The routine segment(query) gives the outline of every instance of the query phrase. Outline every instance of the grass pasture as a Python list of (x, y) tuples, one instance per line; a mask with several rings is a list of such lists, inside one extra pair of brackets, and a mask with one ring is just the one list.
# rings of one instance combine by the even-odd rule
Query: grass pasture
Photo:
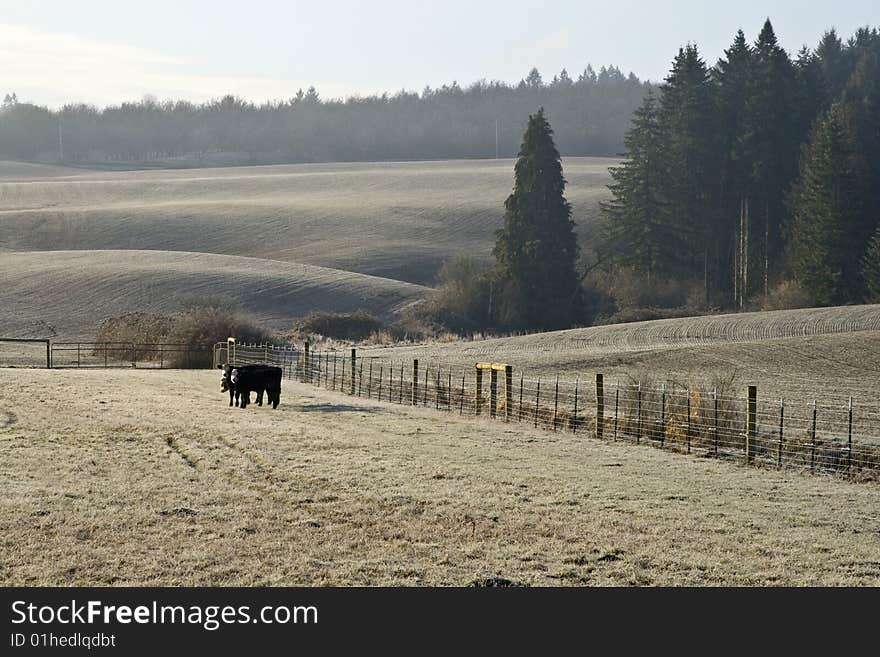
[[(513, 186), (513, 160), (462, 160), (430, 162), (313, 164), (204, 169), (106, 172), (20, 165), (13, 163), (0, 164), (0, 250), (23, 251), (122, 249), (198, 252), (244, 256), (321, 266), (423, 284), (431, 283), (441, 263), (463, 251), (476, 256), (489, 256), (503, 213), (503, 202)], [(606, 168), (616, 161), (600, 158), (569, 158), (564, 161), (568, 197), (580, 231), (588, 231), (610, 179)]]
[(586, 436), (535, 431), (526, 426), (466, 419), (345, 396), (285, 381), (280, 409), (230, 409), (213, 372), (200, 371), (0, 371), (0, 545), (0, 582), (6, 585), (253, 585), (464, 585), (496, 576), (531, 585), (880, 585), (880, 489), (875, 486), (669, 454), (651, 448), (601, 442)]
[(293, 319), (315, 310), (340, 311), (364, 308), (381, 318), (387, 318), (424, 295), (427, 289), (415, 284), (315, 266), (244, 257), (180, 252), (124, 250), (95, 250), (3, 253), (0, 257), (0, 277), (4, 282), (0, 294), (0, 305), (5, 309), (0, 325), (0, 334), (12, 337), (52, 337), (93, 339), (102, 319), (134, 310), (171, 313), (178, 308), (180, 296), (231, 298), (257, 320), (275, 329), (290, 328)]

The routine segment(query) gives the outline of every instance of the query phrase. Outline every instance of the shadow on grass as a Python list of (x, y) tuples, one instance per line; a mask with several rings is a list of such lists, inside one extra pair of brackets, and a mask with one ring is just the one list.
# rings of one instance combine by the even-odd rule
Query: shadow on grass
[(377, 409), (373, 408), (340, 404), (315, 404), (313, 405), (308, 405), (298, 406), (295, 410), (302, 412), (325, 412), (329, 413), (334, 412), (363, 412), (374, 413)]

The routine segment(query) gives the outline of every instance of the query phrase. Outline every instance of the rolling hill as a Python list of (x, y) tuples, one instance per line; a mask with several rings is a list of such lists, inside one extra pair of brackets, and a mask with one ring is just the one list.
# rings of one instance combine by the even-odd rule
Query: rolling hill
[(260, 321), (275, 329), (289, 328), (292, 319), (314, 310), (330, 311), (364, 309), (385, 318), (422, 297), (426, 289), (414, 284), (315, 266), (244, 257), (173, 251), (112, 250), (8, 252), (0, 255), (0, 308), (0, 335), (14, 337), (47, 337), (93, 339), (96, 329), (104, 319), (134, 310), (169, 312), (176, 311), (181, 295), (230, 298)]
[[(462, 161), (288, 165), (206, 169), (107, 172), (10, 164), (0, 165), (0, 250), (22, 251), (122, 249), (199, 252), (245, 256), (328, 267), (430, 285), (443, 261), (465, 252), (478, 257), (489, 257), (503, 212), (503, 203), (513, 184), (513, 160), (468, 160)], [(568, 197), (581, 234), (587, 234), (609, 181), (607, 169), (615, 160), (596, 158), (569, 158), (564, 161)]]

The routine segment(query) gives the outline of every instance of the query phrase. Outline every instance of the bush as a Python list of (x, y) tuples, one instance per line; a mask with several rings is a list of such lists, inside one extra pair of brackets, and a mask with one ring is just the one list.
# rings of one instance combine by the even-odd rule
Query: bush
[(772, 289), (768, 295), (763, 299), (760, 306), (761, 310), (779, 310), (811, 307), (813, 305), (811, 296), (796, 281), (782, 281)]
[(481, 260), (465, 255), (459, 255), (454, 261), (445, 262), (438, 273), (436, 292), (427, 307), (421, 309), (429, 327), (450, 329), (462, 332), (470, 332), (486, 328), (489, 324), (490, 288), (490, 270)]
[(294, 332), (302, 337), (319, 336), (342, 340), (365, 340), (373, 334), (381, 332), (384, 328), (383, 324), (373, 316), (363, 311), (358, 311), (351, 313), (335, 313), (318, 311), (296, 321), (294, 325)]
[[(101, 325), (95, 338), (96, 343), (126, 343), (143, 344), (167, 342), (173, 323), (172, 318), (166, 316), (141, 312), (132, 312), (105, 320)], [(93, 355), (103, 354), (115, 358), (130, 358), (130, 350), (124, 349), (106, 351), (95, 346)], [(152, 360), (158, 357), (158, 352), (145, 352), (141, 357), (146, 360)]]

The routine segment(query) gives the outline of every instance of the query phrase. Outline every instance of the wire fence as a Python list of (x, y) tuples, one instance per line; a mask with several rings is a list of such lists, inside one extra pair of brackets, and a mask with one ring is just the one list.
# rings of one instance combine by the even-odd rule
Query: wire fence
[(358, 356), (356, 351), (320, 351), (268, 345), (229, 345), (221, 343), (215, 346), (215, 363), (267, 363), (283, 367), (287, 378), (355, 396), (386, 402), (429, 408), (462, 416), (478, 416), (528, 424), (549, 431), (587, 432), (602, 440), (649, 444), (672, 451), (740, 461), (756, 465), (802, 469), (819, 474), (835, 474), (860, 479), (880, 479), (880, 404), (875, 400), (859, 400), (831, 395), (820, 401), (761, 399), (755, 386), (736, 393), (670, 383), (656, 384), (606, 382), (600, 373), (587, 378), (527, 377), (509, 365), (484, 363), (468, 368), (444, 367), (442, 363)]
[(151, 368), (155, 369), (174, 368), (205, 368), (211, 366), (213, 349), (209, 346), (169, 343), (94, 342), (51, 342), (49, 349), (49, 368)]

